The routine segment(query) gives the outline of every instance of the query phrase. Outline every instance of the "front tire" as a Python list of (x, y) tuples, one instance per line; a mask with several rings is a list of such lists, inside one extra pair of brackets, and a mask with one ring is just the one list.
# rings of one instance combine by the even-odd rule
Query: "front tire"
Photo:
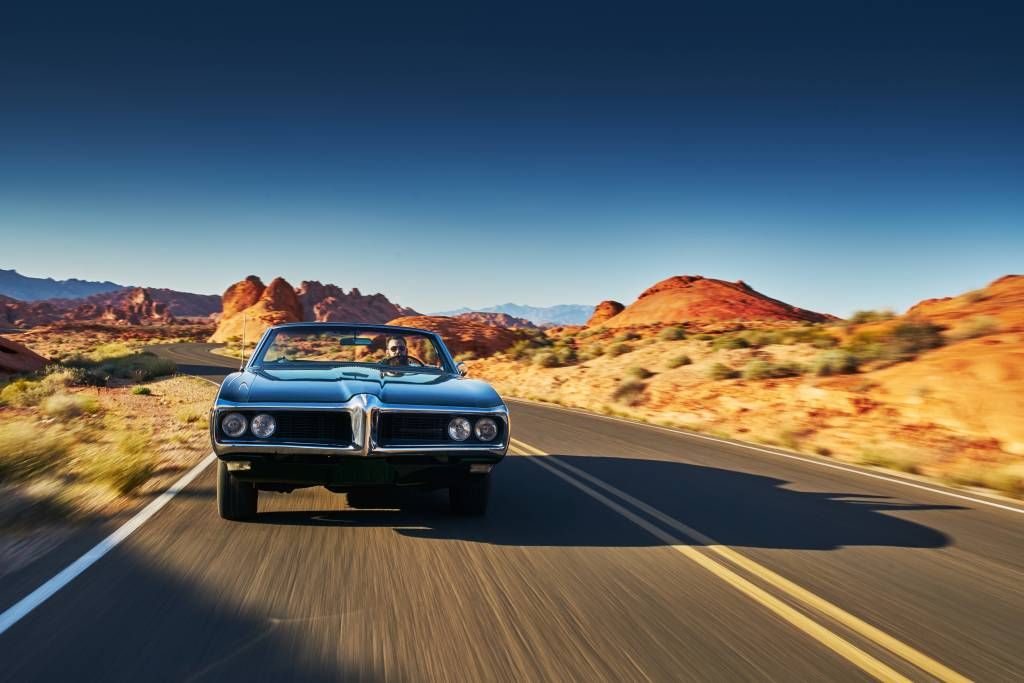
[(465, 482), (449, 487), (449, 499), (451, 511), (456, 514), (466, 516), (482, 516), (486, 514), (488, 505), (491, 486), (491, 474), (473, 477)]
[(217, 488), (217, 497), (219, 513), (224, 520), (240, 521), (252, 519), (257, 514), (258, 500), (258, 491), (254, 484), (240, 481), (229, 472), (225, 461), (218, 461)]

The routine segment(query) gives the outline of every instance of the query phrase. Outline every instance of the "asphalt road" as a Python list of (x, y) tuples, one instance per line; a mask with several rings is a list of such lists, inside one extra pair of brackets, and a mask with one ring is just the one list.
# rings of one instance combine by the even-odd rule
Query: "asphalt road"
[[(1024, 517), (1019, 506), (996, 507), (929, 483), (924, 489), (833, 463), (533, 404), (511, 402), (516, 452), (497, 469), (490, 514), (481, 520), (452, 517), (443, 494), (405, 496), (375, 508), (348, 508), (345, 497), (320, 490), (262, 495), (256, 523), (228, 523), (216, 516), (214, 467), (206, 470), (133, 535), (0, 636), (0, 678), (7, 680), (517, 680), (957, 680), (1024, 680)], [(2, 580), (0, 610), (60, 570), (110, 530), (95, 530), (95, 539), (75, 538), (36, 563)], [(217, 382), (231, 364), (199, 344), (165, 347), (183, 370)]]

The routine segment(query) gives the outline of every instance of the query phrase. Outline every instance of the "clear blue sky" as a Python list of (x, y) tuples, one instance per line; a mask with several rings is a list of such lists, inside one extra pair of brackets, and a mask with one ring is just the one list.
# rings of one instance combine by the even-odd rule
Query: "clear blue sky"
[(676, 273), (745, 280), (760, 291), (804, 307), (842, 314), (868, 307), (904, 308), (922, 298), (955, 294), (1024, 268), (1024, 19), (1019, 5), (978, 3), (941, 7), (881, 1), (876, 3), (721, 3), (723, 10), (670, 3), (482, 6), (387, 3), (386, 8), (284, 4), (126, 6), (5, 9), (0, 40), (0, 266), (36, 276), (77, 277), (215, 293), (248, 274), (326, 281), (374, 292), (423, 311), (512, 301), (535, 305), (633, 299), (645, 286)]

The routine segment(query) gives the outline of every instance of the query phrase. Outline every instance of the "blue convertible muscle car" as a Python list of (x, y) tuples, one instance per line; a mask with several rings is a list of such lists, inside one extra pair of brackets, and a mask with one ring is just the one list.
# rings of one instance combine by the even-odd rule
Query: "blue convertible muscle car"
[(247, 364), (224, 380), (211, 411), (210, 427), (213, 449), (219, 459), (217, 489), (219, 512), (224, 519), (243, 520), (256, 516), (259, 490), (289, 492), (302, 487), (323, 486), (336, 493), (398, 485), (428, 489), (448, 488), (451, 509), (458, 514), (482, 515), (486, 512), (492, 469), (507, 453), (510, 435), (509, 410), (494, 389), (484, 382), (465, 378), (462, 364), (456, 364), (439, 336), (431, 331), (393, 326), (332, 323), (297, 323), (271, 327), (261, 338)]

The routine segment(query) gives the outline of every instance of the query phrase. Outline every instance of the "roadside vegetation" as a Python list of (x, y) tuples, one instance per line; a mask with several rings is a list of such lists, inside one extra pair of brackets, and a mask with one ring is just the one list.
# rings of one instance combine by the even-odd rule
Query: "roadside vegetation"
[(159, 485), (208, 451), (206, 413), (216, 387), (191, 377), (175, 376), (174, 363), (121, 342), (107, 343), (80, 350), (38, 373), (0, 379), (0, 521), (0, 527), (24, 526), (56, 516), (63, 520), (115, 513), (127, 500)]

